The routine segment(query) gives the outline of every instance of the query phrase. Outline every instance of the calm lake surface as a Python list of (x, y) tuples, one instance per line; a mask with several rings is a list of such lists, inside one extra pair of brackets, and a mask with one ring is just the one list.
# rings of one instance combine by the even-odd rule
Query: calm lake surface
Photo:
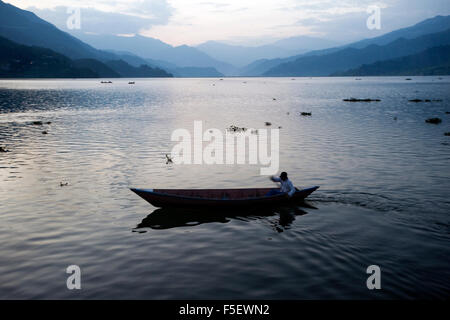
[[(450, 298), (450, 137), (445, 135), (450, 126), (450, 77), (414, 77), (409, 82), (403, 77), (387, 78), (301, 78), (135, 79), (136, 85), (128, 85), (129, 79), (115, 79), (113, 84), (101, 84), (99, 80), (0, 80), (0, 146), (10, 151), (0, 154), (0, 298), (75, 299), (83, 298), (154, 299), (344, 299)], [(273, 187), (267, 176), (259, 175), (260, 165), (166, 165), (165, 155), (176, 144), (170, 140), (172, 131), (179, 128), (193, 129), (194, 120), (202, 120), (204, 127), (224, 130), (231, 125), (250, 128), (265, 128), (264, 122), (270, 121), (273, 129), (280, 127), (280, 171), (286, 171), (298, 187), (321, 186), (307, 202), (315, 208), (302, 206), (249, 214), (231, 212), (224, 217), (212, 212), (204, 215), (159, 211), (131, 192), (130, 187), (165, 188)], [(70, 265), (80, 265), (82, 290), (68, 290), (66, 268)], [(367, 290), (368, 265), (378, 265), (381, 269), (381, 290)], [(382, 102), (350, 103), (341, 99), (350, 98), (379, 98)], [(443, 123), (436, 125), (424, 123), (430, 117), (440, 117)], [(434, 102), (412, 103), (408, 99), (441, 99)], [(311, 117), (300, 116), (299, 112), (313, 112)], [(43, 126), (33, 125), (32, 121), (44, 121)]]

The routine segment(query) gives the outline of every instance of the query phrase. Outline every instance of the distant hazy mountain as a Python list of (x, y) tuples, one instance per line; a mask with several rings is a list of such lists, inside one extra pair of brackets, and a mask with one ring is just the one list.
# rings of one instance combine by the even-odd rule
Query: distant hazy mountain
[(224, 75), (216, 70), (215, 68), (211, 67), (180, 67), (174, 64), (162, 60), (158, 60), (146, 59), (148, 65), (153, 66), (160, 67), (174, 75), (175, 77), (186, 78), (194, 77), (198, 78), (209, 77), (223, 77)]
[(401, 38), (412, 39), (426, 34), (435, 33), (446, 30), (450, 28), (450, 16), (436, 16), (436, 17), (428, 19), (409, 27), (393, 31), (381, 36), (363, 40), (349, 44), (343, 46), (320, 50), (315, 50), (302, 54), (281, 59), (267, 59), (256, 61), (251, 64), (240, 69), (239, 73), (240, 75), (255, 76), (259, 76), (267, 72), (278, 65), (289, 62), (291, 62), (299, 58), (309, 56), (317, 56), (330, 54), (347, 48), (358, 48), (360, 49), (372, 44), (383, 45)]
[(272, 68), (284, 63), (291, 61), (294, 61), (299, 56), (293, 56), (291, 57), (286, 58), (268, 59), (262, 59), (255, 61), (252, 63), (246, 66), (239, 69), (238, 74), (241, 76), (261, 76), (266, 72)]
[(91, 78), (98, 77), (98, 74), (90, 69), (76, 66), (73, 61), (66, 57), (49, 49), (43, 48), (20, 45), (0, 36), (0, 78), (76, 78), (80, 77), (87, 78)]
[(144, 59), (131, 53), (123, 51), (111, 51), (121, 58), (124, 61), (133, 66), (138, 67), (144, 64), (154, 68), (161, 68), (165, 70), (171, 74), (176, 77), (222, 77), (225, 76), (214, 68), (210, 67), (178, 67), (177, 65), (161, 60)]
[(294, 36), (296, 37), (291, 37), (279, 40), (273, 43), (272, 45), (279, 47), (299, 53), (304, 52), (323, 49), (333, 47), (339, 45), (339, 42), (333, 41), (326, 39), (307, 36)]
[(405, 56), (400, 58), (382, 61), (371, 64), (365, 64), (358, 68), (349, 70), (345, 72), (340, 72), (332, 75), (337, 76), (380, 76), (409, 75), (450, 75), (450, 46), (441, 46), (430, 48), (417, 54)]
[(142, 65), (147, 65), (151, 66), (147, 60), (140, 57), (132, 53), (124, 51), (106, 50), (109, 52), (113, 53), (117, 58), (118, 59), (122, 60), (135, 67), (138, 67)]
[(211, 77), (215, 78), (219, 77), (223, 77), (224, 75), (219, 72), (214, 68), (210, 67), (209, 68), (191, 67), (177, 67), (179, 68), (171, 69), (167, 69), (177, 77), (181, 77), (183, 78), (187, 77), (192, 78), (200, 78)]
[(215, 41), (209, 41), (196, 46), (196, 48), (216, 59), (227, 62), (238, 67), (244, 66), (258, 59), (267, 58), (271, 59), (273, 58), (290, 56), (296, 53), (296, 52), (269, 45), (255, 47), (251, 47), (232, 45)]
[(136, 67), (130, 65), (122, 60), (112, 60), (106, 62), (106, 65), (119, 73), (121, 77), (171, 77), (172, 75), (161, 69), (149, 67), (148, 65), (143, 65)]
[(96, 35), (80, 33), (73, 33), (79, 38), (97, 48), (106, 50), (127, 51), (146, 59), (158, 60), (162, 60), (180, 67), (187, 67), (214, 68), (224, 74), (234, 74), (236, 69), (234, 66), (214, 59), (205, 53), (193, 47), (185, 45), (174, 47), (159, 40), (148, 37), (144, 37), (139, 35), (129, 37), (110, 35)]
[(447, 31), (426, 35), (413, 39), (407, 39), (401, 38), (383, 46), (372, 44), (362, 49), (357, 49), (349, 47), (329, 54), (318, 56), (307, 56), (301, 57), (293, 61), (281, 64), (267, 71), (264, 75), (269, 76), (327, 76), (336, 72), (343, 71), (360, 66), (363, 64), (370, 64), (378, 61), (391, 59), (413, 54), (418, 53), (432, 47), (450, 44), (450, 29)]
[(79, 39), (99, 49), (107, 51), (112, 51), (115, 53), (127, 52), (128, 53), (134, 54), (143, 58), (153, 58), (147, 55), (152, 54), (158, 56), (172, 48), (172, 46), (161, 41), (150, 37), (144, 37), (139, 35), (131, 36), (121, 36), (105, 34), (103, 35), (91, 34), (87, 34), (81, 31), (75, 30), (70, 33)]
[(299, 36), (280, 40), (268, 45), (250, 47), (248, 46), (232, 45), (215, 41), (208, 41), (195, 47), (199, 49), (214, 58), (231, 64), (240, 67), (247, 65), (256, 60), (280, 58), (291, 56), (312, 50), (322, 49), (337, 45), (337, 43), (335, 42), (323, 39), (303, 36)]
[(41, 19), (31, 12), (23, 10), (5, 3), (0, 0), (0, 36), (4, 37), (18, 43), (26, 45), (34, 45), (51, 49), (68, 57), (73, 59), (86, 58), (92, 58), (102, 60), (106, 60), (114, 58), (111, 54), (97, 50), (68, 34), (58, 29), (53, 25)]

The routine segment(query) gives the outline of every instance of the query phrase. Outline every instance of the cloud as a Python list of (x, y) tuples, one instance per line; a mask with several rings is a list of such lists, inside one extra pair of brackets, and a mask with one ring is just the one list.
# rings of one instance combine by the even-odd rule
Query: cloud
[(204, 6), (211, 6), (217, 8), (221, 8), (230, 6), (230, 4), (226, 3), (209, 2), (202, 2), (200, 3), (199, 4), (199, 5)]
[[(349, 2), (341, 7), (336, 7), (337, 2), (326, 9), (318, 10), (317, 3), (310, 7), (308, 13), (305, 17), (298, 20), (294, 25), (308, 26), (311, 33), (317, 35), (338, 41), (347, 42), (378, 36), (400, 28), (408, 27), (426, 19), (439, 15), (450, 15), (450, 2), (447, 0), (430, 0), (426, 1), (412, 0), (386, 0), (381, 2), (371, 1), (358, 1), (359, 6), (348, 6)], [(374, 29), (370, 31), (365, 24), (370, 14), (365, 11), (369, 5), (376, 5), (380, 7), (381, 25), (381, 30)]]
[[(409, 26), (433, 16), (450, 14), (450, 0), (444, 0), (275, 0), (129, 0), (6, 0), (22, 8), (33, 6), (33, 11), (45, 19), (66, 30), (67, 13), (61, 7), (72, 6), (82, 7), (82, 31), (98, 33), (131, 34), (137, 33), (157, 38), (174, 45), (187, 44), (197, 44), (208, 40), (231, 41), (243, 40), (241, 44), (248, 44), (254, 39), (261, 43), (266, 39), (276, 39), (302, 35), (320, 36), (340, 42), (351, 41), (367, 37), (371, 37), (400, 28)], [(378, 5), (382, 8), (381, 15), (381, 30), (369, 30), (366, 26), (366, 21), (369, 15), (366, 11), (369, 5)]]
[(43, 19), (52, 23), (62, 30), (69, 31), (67, 28), (67, 20), (72, 13), (68, 13), (68, 8), (80, 8), (81, 32), (105, 34), (134, 34), (138, 33), (143, 29), (149, 29), (154, 26), (167, 24), (174, 11), (174, 9), (164, 0), (147, 0), (143, 1), (130, 1), (126, 2), (120, 1), (111, 1), (105, 2), (97, 0), (96, 7), (91, 7), (87, 2), (79, 1), (73, 6), (59, 6), (48, 8), (29, 7), (26, 9), (33, 12)]
[[(235, 42), (241, 38), (243, 45), (251, 45), (255, 43), (268, 43), (270, 40), (302, 35), (320, 36), (332, 39), (337, 36), (336, 40), (340, 41), (357, 36), (358, 32), (353, 29), (349, 32), (342, 28), (335, 29), (326, 27), (322, 29), (319, 23), (337, 21), (343, 21), (342, 17), (350, 17), (353, 23), (358, 22), (362, 26), (366, 26), (366, 20), (368, 16), (366, 10), (369, 5), (378, 4), (383, 8), (387, 5), (380, 1), (397, 1), (392, 0), (317, 0), (313, 2), (309, 0), (261, 0), (257, 1), (243, 0), (228, 0), (225, 6), (223, 2), (190, 0), (188, 4), (185, 0), (170, 0), (177, 9), (169, 24), (142, 31), (144, 35), (158, 38), (173, 44), (186, 43), (187, 37), (190, 44), (199, 43), (210, 40), (216, 40), (228, 42)], [(335, 28), (336, 24), (329, 24)]]

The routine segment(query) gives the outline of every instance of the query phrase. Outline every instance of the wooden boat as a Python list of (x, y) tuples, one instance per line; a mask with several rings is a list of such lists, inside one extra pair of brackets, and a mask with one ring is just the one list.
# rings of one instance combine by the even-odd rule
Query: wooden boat
[(222, 209), (261, 206), (270, 206), (287, 204), (303, 200), (320, 187), (314, 187), (296, 191), (294, 195), (290, 197), (285, 193), (281, 193), (273, 195), (268, 195), (273, 188), (259, 188), (237, 189), (141, 189), (131, 188), (132, 191), (154, 206), (162, 208), (207, 208)]

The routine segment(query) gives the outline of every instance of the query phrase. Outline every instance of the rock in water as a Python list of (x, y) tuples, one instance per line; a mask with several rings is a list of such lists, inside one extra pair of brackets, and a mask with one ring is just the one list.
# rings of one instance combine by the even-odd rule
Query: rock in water
[(353, 98), (354, 97), (347, 99), (343, 99), (344, 102), (378, 102), (382, 100), (379, 99), (372, 99), (368, 98), (364, 99)]
[(434, 124), (439, 124), (443, 121), (439, 118), (430, 118), (424, 121), (427, 123)]

